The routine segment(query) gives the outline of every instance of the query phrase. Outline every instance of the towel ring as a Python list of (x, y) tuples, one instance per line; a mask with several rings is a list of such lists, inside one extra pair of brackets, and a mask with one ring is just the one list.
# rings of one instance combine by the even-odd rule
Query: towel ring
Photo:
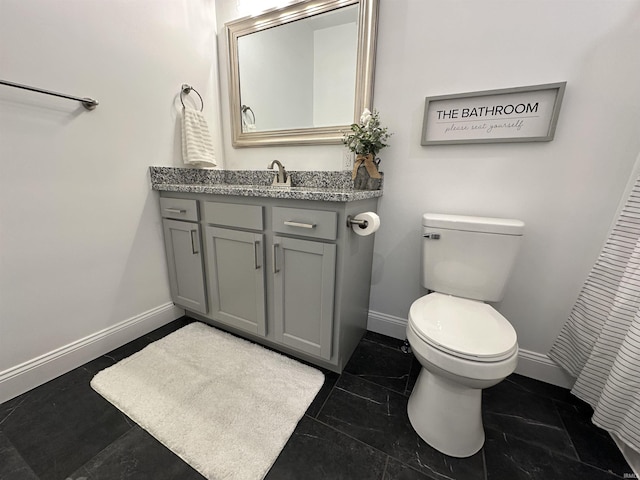
[(200, 110), (202, 113), (204, 105), (203, 99), (197, 90), (191, 86), (187, 84), (183, 84), (181, 88), (180, 99), (181, 102), (183, 106), (183, 108), (186, 108), (183, 99), (183, 95), (188, 95), (192, 91), (196, 93), (201, 103), (201, 107)]
[(246, 105), (242, 105), (241, 107), (242, 117), (242, 122), (246, 125), (250, 125), (245, 121), (245, 116), (249, 116), (247, 112), (250, 112), (252, 117), (252, 121), (250, 123), (251, 125), (255, 125), (255, 115), (253, 111), (250, 107)]

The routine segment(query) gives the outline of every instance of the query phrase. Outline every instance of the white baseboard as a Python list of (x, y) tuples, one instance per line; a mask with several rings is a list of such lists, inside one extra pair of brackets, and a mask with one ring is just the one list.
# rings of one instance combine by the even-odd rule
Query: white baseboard
[(382, 313), (369, 310), (368, 315), (367, 330), (382, 334), (394, 338), (403, 340), (406, 339), (406, 332), (407, 320), (402, 318)]
[(536, 352), (520, 349), (518, 357), (518, 364), (515, 373), (565, 388), (571, 388), (576, 380), (546, 355)]
[[(546, 355), (539, 353), (526, 350), (520, 348), (516, 373), (521, 375), (565, 388), (569, 388), (573, 385), (574, 379), (569, 375)], [(371, 331), (399, 339), (406, 339), (406, 331), (407, 319), (369, 310), (368, 318), (367, 329)]]
[(112, 326), (80, 339), (52, 351), (0, 372), (0, 404), (38, 386), (131, 341), (184, 315), (184, 310), (175, 306), (170, 302), (130, 318)]

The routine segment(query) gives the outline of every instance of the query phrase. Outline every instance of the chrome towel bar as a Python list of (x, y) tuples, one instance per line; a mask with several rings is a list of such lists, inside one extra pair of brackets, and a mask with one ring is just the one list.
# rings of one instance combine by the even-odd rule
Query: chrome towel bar
[(80, 102), (86, 110), (93, 110), (99, 104), (96, 100), (86, 97), (82, 98), (47, 90), (16, 83), (3, 80), (0, 80), (0, 84), (45, 94), (68, 99)]

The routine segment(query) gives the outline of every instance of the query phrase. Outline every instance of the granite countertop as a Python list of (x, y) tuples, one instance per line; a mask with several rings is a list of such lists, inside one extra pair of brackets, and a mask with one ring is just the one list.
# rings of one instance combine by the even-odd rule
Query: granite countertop
[(284, 187), (270, 186), (275, 172), (252, 170), (211, 170), (188, 168), (162, 167), (150, 167), (152, 189), (160, 191), (197, 193), (292, 199), (346, 202), (368, 199), (382, 196), (382, 190), (356, 190), (352, 188), (351, 171), (296, 171), (288, 172), (292, 180), (292, 187)]

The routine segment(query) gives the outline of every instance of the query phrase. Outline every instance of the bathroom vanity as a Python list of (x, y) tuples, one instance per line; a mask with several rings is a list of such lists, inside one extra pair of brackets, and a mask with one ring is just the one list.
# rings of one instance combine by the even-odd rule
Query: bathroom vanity
[(241, 183), (237, 173), (207, 171), (202, 175), (219, 175), (224, 178), (199, 180), (168, 177), (183, 169), (151, 168), (153, 189), (160, 191), (160, 203), (172, 298), (192, 316), (226, 330), (340, 373), (366, 330), (373, 250), (373, 235), (359, 236), (347, 224), (347, 217), (367, 211), (375, 212), (381, 191), (356, 191), (345, 187), (350, 184), (349, 172), (329, 172), (347, 175), (342, 188), (328, 188), (316, 185), (336, 182), (316, 174), (311, 185), (302, 178), (293, 182), (302, 186), (287, 188), (267, 186), (272, 177), (248, 179), (253, 183)]

